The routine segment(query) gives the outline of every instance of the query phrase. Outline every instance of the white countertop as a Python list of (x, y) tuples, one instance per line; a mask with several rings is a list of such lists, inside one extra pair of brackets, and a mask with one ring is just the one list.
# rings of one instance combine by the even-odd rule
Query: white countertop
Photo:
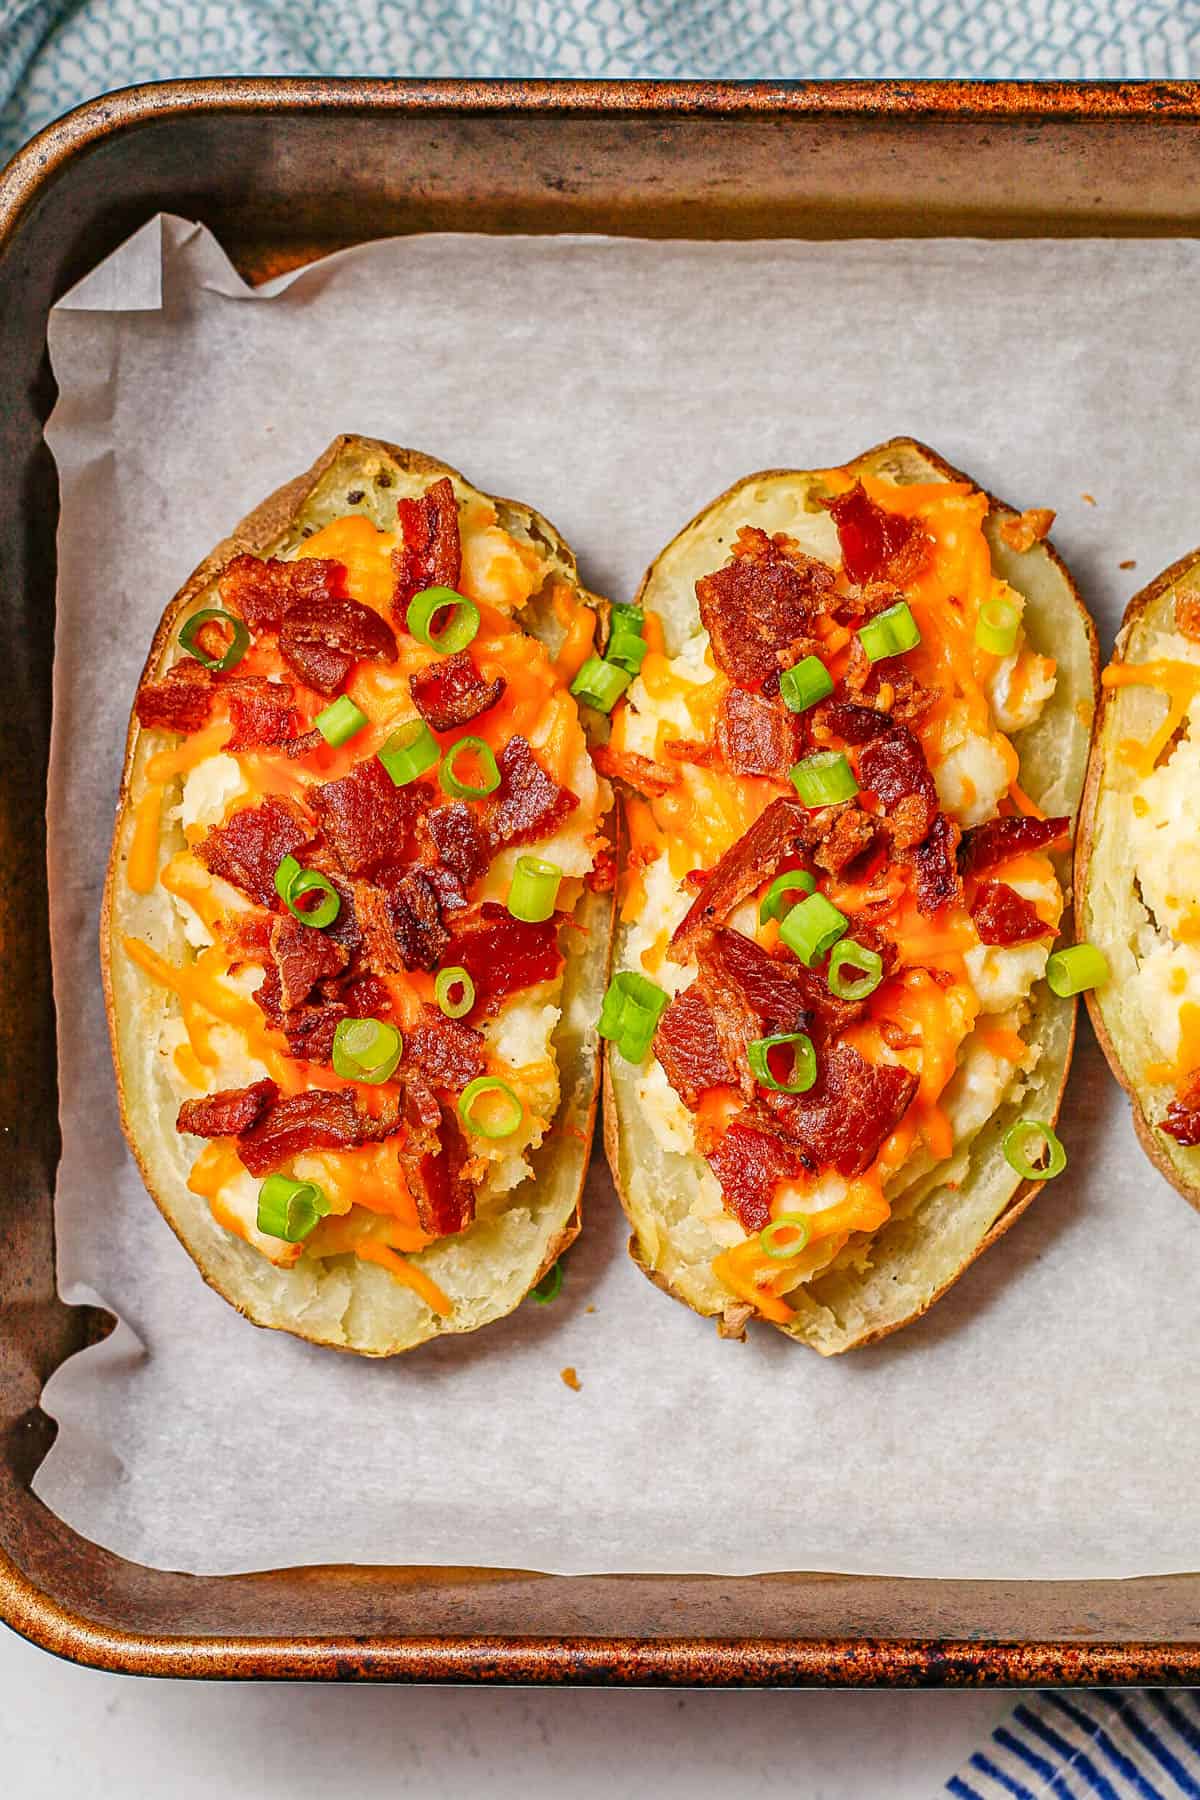
[(73, 1668), (0, 1629), (0, 1759), (6, 1791), (25, 1800), (67, 1800), (85, 1774), (91, 1792), (133, 1800), (207, 1800), (236, 1791), (259, 1800), (299, 1800), (341, 1792), (456, 1800), (473, 1791), (532, 1800), (611, 1800), (614, 1795), (648, 1793), (662, 1800), (738, 1791), (771, 1800), (935, 1800), (942, 1783), (1012, 1705), (1006, 1693), (651, 1692), (239, 1684), (138, 1680)]

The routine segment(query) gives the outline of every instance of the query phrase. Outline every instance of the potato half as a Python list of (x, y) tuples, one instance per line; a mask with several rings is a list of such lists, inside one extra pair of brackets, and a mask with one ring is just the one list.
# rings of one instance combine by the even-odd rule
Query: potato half
[[(1123, 686), (1102, 690), (1076, 844), (1075, 879), (1080, 935), (1103, 949), (1111, 969), (1109, 981), (1086, 996), (1091, 1020), (1111, 1070), (1130, 1097), (1136, 1133), (1153, 1163), (1191, 1204), (1200, 1211), (1200, 1148), (1185, 1148), (1156, 1126), (1174, 1095), (1173, 1086), (1148, 1080), (1145, 1069), (1161, 1058), (1139, 1000), (1130, 989), (1147, 952), (1167, 937), (1157, 929), (1143, 899), (1128, 842), (1135, 777), (1117, 748), (1123, 740), (1147, 742), (1164, 721), (1165, 697), (1151, 687)], [(1173, 631), (1176, 599), (1186, 596), (1200, 601), (1200, 549), (1168, 568), (1130, 601), (1114, 646), (1113, 664), (1141, 664), (1160, 654), (1159, 640)]]
[[(1039, 983), (1027, 1037), (1042, 1047), (1035, 1071), (1019, 1078), (982, 1130), (939, 1165), (912, 1157), (888, 1191), (893, 1216), (869, 1241), (852, 1238), (825, 1271), (787, 1296), (794, 1320), (777, 1328), (827, 1356), (865, 1345), (917, 1318), (1022, 1214), (1039, 1184), (1022, 1182), (1000, 1152), (1004, 1132), (1020, 1115), (1056, 1120), (1073, 1047), (1075, 1008)], [(1065, 567), (1047, 541), (1017, 553), (1000, 537), (999, 526), (1014, 511), (992, 499), (985, 527), (995, 570), (1025, 598), (1024, 624), (1034, 647), (1053, 654), (1059, 666), (1056, 692), (1035, 724), (1014, 736), (1024, 790), (1048, 814), (1075, 813), (1083, 786), (1098, 674), (1094, 628)], [(629, 1253), (653, 1281), (702, 1315), (738, 1318), (732, 1295), (711, 1272), (711, 1252), (685, 1254), (679, 1238), (704, 1165), (698, 1156), (667, 1152), (637, 1118), (636, 1069), (610, 1048), (606, 1065), (606, 1146), (619, 1194), (633, 1229)], [(820, 472), (773, 470), (749, 476), (717, 499), (680, 532), (648, 570), (636, 600), (662, 619), (667, 653), (675, 655), (700, 627), (694, 582), (724, 563), (733, 535), (745, 523), (804, 537), (803, 518), (819, 511)], [(845, 465), (850, 475), (873, 474), (899, 483), (970, 480), (912, 439), (894, 439)], [(621, 968), (627, 930), (618, 927), (613, 966)]]
[[(473, 1331), (511, 1312), (578, 1233), (580, 1197), (593, 1131), (600, 1071), (595, 1027), (607, 977), (612, 914), (612, 896), (585, 891), (575, 915), (584, 933), (571, 932), (559, 1020), (554, 1036), (562, 1096), (554, 1127), (531, 1157), (534, 1174), (506, 1196), (503, 1209), (470, 1225), (462, 1235), (437, 1241), (411, 1258), (453, 1301), (453, 1315), (443, 1320), (415, 1293), (378, 1266), (342, 1256), (279, 1268), (213, 1220), (208, 1204), (186, 1186), (195, 1146), (175, 1130), (178, 1097), (163, 1073), (157, 1047), (163, 1020), (179, 1009), (177, 999), (147, 978), (120, 948), (123, 934), (142, 937), (175, 962), (189, 955), (178, 915), (158, 883), (148, 895), (134, 892), (123, 875), (155, 738), (132, 719), (100, 925), (102, 969), (123, 1129), (149, 1192), (210, 1285), (252, 1321), (319, 1343), (378, 1357), (406, 1350), (442, 1333)], [(303, 475), (278, 490), (247, 516), (199, 567), (166, 609), (149, 654), (144, 679), (158, 678), (176, 658), (178, 629), (184, 617), (214, 601), (216, 579), (235, 554), (284, 555), (334, 518), (357, 511), (382, 530), (394, 528), (397, 498), (421, 495), (436, 478), (450, 477), (460, 503), (489, 498), (505, 531), (534, 547), (579, 600), (603, 613), (608, 605), (582, 589), (573, 552), (549, 523), (528, 506), (479, 494), (459, 473), (431, 457), (374, 440), (344, 435)], [(550, 606), (532, 598), (521, 621), (555, 653), (564, 633)], [(168, 797), (162, 811), (165, 854), (185, 844)]]

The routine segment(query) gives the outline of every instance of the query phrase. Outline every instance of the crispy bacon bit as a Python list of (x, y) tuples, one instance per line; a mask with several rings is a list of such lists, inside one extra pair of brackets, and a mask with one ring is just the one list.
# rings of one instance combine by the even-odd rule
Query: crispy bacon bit
[(1070, 820), (1067, 816), (1043, 819), (1019, 815), (991, 819), (964, 832), (958, 853), (959, 868), (965, 874), (981, 874), (1018, 855), (1063, 845), (1069, 836)]
[(313, 840), (314, 833), (298, 806), (284, 798), (270, 797), (260, 805), (236, 811), (225, 825), (212, 827), (196, 851), (210, 872), (227, 880), (264, 906), (273, 908), (277, 899), (274, 880), (280, 861)]
[(232, 754), (251, 749), (279, 746), (295, 739), (301, 723), (300, 715), (293, 704), (294, 690), (290, 683), (253, 677), (236, 679), (226, 684), (230, 720), (234, 729), (225, 747)]
[(721, 699), (715, 731), (717, 745), (730, 771), (735, 774), (765, 776), (785, 774), (799, 757), (800, 721), (777, 696), (773, 698), (732, 686)]
[(672, 1087), (689, 1110), (696, 1110), (703, 1092), (713, 1087), (735, 1084), (735, 1077), (717, 1034), (711, 1009), (698, 982), (694, 983), (671, 1001), (661, 1017), (653, 1043), (653, 1049)]
[(329, 995), (344, 1005), (348, 1016), (356, 1019), (386, 1016), (392, 1009), (392, 996), (387, 987), (373, 975), (367, 974), (336, 984), (336, 992)]
[(476, 919), (453, 930), (447, 960), (466, 968), (476, 992), (475, 1012), (495, 1013), (510, 994), (556, 978), (564, 961), (558, 946), (558, 927), (555, 918), (536, 924), (515, 920), (502, 905), (485, 901)]
[(434, 730), (446, 731), (472, 721), (498, 703), (508, 685), (501, 676), (487, 682), (469, 653), (464, 650), (440, 659), (410, 676), (410, 688), (413, 701), (421, 715)]
[(971, 917), (981, 942), (992, 945), (1008, 945), (1054, 935), (1055, 928), (1042, 920), (1032, 902), (1006, 883), (995, 881), (986, 881), (981, 884), (971, 907)]
[(490, 844), (474, 810), (466, 802), (459, 801), (430, 810), (424, 821), (437, 861), (459, 881), (464, 891), (483, 875), (490, 861)]
[(1180, 593), (1175, 596), (1174, 607), (1175, 624), (1178, 631), (1194, 641), (1200, 641), (1200, 596), (1195, 593)]
[(772, 878), (786, 858), (801, 855), (810, 841), (809, 813), (799, 800), (784, 796), (773, 801), (735, 844), (715, 864), (698, 896), (672, 936), (671, 952), (674, 961), (686, 961), (698, 934), (723, 920), (764, 882)]
[[(937, 790), (919, 741), (905, 725), (895, 725), (886, 736), (873, 738), (862, 746), (858, 760), (858, 776), (861, 786), (874, 794), (884, 812), (893, 819), (893, 837), (899, 848), (907, 848), (922, 841), (932, 825), (937, 811)], [(917, 802), (907, 805), (900, 812), (901, 802)]]
[(416, 593), (435, 586), (457, 587), (461, 571), (461, 549), (457, 503), (450, 478), (440, 478), (418, 499), (400, 499), (397, 511), (403, 546), (393, 552), (394, 587), (393, 612), (400, 617)]
[(209, 721), (217, 687), (214, 675), (195, 658), (185, 657), (175, 664), (161, 681), (147, 683), (140, 688), (135, 701), (135, 712), (141, 727), (189, 734), (203, 728)]
[(270, 933), (270, 953), (279, 971), (280, 983), (280, 1002), (283, 1009), (290, 1010), (306, 1001), (318, 980), (338, 974), (346, 965), (348, 958), (346, 950), (320, 930), (306, 926), (289, 914), (274, 918)]
[(824, 503), (835, 520), (845, 571), (850, 580), (860, 583), (883, 580), (901, 584), (918, 570), (929, 554), (930, 542), (918, 520), (888, 511), (870, 499), (860, 481), (851, 490)]
[[(430, 872), (417, 867), (401, 871), (387, 871), (383, 892), (390, 914), (390, 942), (379, 939), (379, 960), (371, 957), (372, 921), (363, 910), (363, 926), (368, 945), (368, 962), (379, 972), (389, 972), (389, 955), (398, 954), (399, 965), (407, 969), (434, 970), (450, 936), (442, 920), (437, 889)], [(373, 918), (378, 923), (379, 909), (375, 908)]]
[(348, 1009), (340, 1001), (323, 998), (313, 1003), (303, 1002), (289, 1008), (283, 1005), (280, 968), (273, 962), (266, 970), (263, 981), (253, 994), (253, 998), (269, 1023), (284, 1036), (290, 1055), (299, 1060), (327, 1064), (331, 1061), (333, 1041), (337, 1026), (348, 1015)]
[(536, 841), (550, 837), (579, 803), (577, 796), (561, 786), (540, 764), (523, 736), (514, 733), (496, 758), (502, 781), (494, 796), (489, 821), (492, 836), (499, 843), (505, 845)]
[(334, 692), (341, 686), (356, 661), (367, 657), (392, 662), (398, 657), (395, 636), (389, 624), (373, 608), (347, 597), (305, 594), (289, 602), (280, 627), (278, 641), (280, 653), (305, 684), (323, 693)]
[(352, 1090), (309, 1089), (276, 1100), (250, 1129), (238, 1134), (237, 1153), (251, 1175), (262, 1176), (307, 1150), (348, 1148), (387, 1137), (397, 1129), (397, 1118), (390, 1109), (376, 1119), (359, 1111)]
[(1056, 515), (1055, 511), (1047, 508), (1027, 509), (1018, 515), (1004, 517), (999, 523), (999, 532), (1005, 543), (1015, 552), (1024, 552), (1046, 537), (1054, 522)]
[(359, 763), (343, 778), (311, 787), (308, 798), (326, 837), (342, 868), (351, 875), (366, 875), (386, 864), (396, 864), (404, 860), (413, 828), (420, 812), (431, 803), (432, 793), (426, 784), (416, 782), (397, 788), (377, 758), (371, 757)]
[(599, 745), (593, 751), (593, 761), (599, 773), (610, 779), (619, 780), (639, 793), (650, 798), (660, 797), (679, 784), (680, 778), (677, 769), (667, 768), (638, 753), (616, 750), (610, 745)]
[(405, 1076), (405, 1119), (408, 1130), (398, 1150), (399, 1164), (416, 1207), (421, 1228), (435, 1238), (460, 1233), (474, 1219), (475, 1197), (473, 1188), (463, 1177), (462, 1170), (468, 1158), (467, 1146), (452, 1111), (439, 1102), (421, 1071), (414, 1067)]
[(223, 571), (218, 585), (224, 606), (240, 615), (252, 632), (279, 631), (285, 613), (294, 602), (303, 598), (323, 600), (345, 594), (346, 569), (340, 562), (326, 559), (302, 557), (290, 562), (244, 554), (234, 558)]
[(430, 1081), (439, 1086), (460, 1090), (483, 1071), (485, 1064), (482, 1034), (463, 1020), (452, 1020), (443, 1015), (436, 1006), (424, 1005), (418, 1026), (406, 1036), (405, 1058), (420, 1066)]
[(780, 535), (773, 539), (757, 528), (742, 529), (729, 564), (696, 582), (696, 591), (702, 623), (709, 634), (716, 665), (738, 685), (750, 686), (779, 671), (778, 654), (806, 635), (813, 618), (827, 610), (834, 590), (835, 572), (820, 561), (807, 557)]
[(289, 740), (284, 747), (285, 754), (293, 760), (309, 755), (323, 747), (327, 742), (319, 730), (313, 728)]
[(925, 915), (933, 914), (941, 907), (959, 897), (962, 890), (955, 858), (961, 830), (946, 813), (938, 813), (926, 837), (903, 853), (905, 859), (913, 869), (917, 909)]
[(1168, 1107), (1165, 1116), (1160, 1122), (1160, 1129), (1172, 1136), (1182, 1147), (1194, 1147), (1200, 1144), (1200, 1071), (1193, 1071)]
[(740, 1118), (734, 1120), (708, 1152), (708, 1160), (720, 1184), (726, 1210), (739, 1221), (748, 1233), (760, 1232), (771, 1221), (771, 1200), (774, 1187), (781, 1180), (795, 1179), (803, 1169), (800, 1156), (775, 1133)]
[(711, 766), (717, 755), (716, 746), (703, 741), (668, 739), (662, 745), (663, 753), (673, 760), (703, 767)]
[(859, 702), (877, 708), (897, 724), (913, 725), (938, 700), (940, 689), (925, 687), (902, 660), (896, 657), (882, 659), (876, 663), (871, 663), (857, 635), (852, 639), (844, 681), (845, 689)]
[(615, 889), (617, 870), (616, 860), (612, 851), (605, 846), (596, 852), (593, 866), (585, 878), (586, 885), (590, 891), (597, 893), (610, 893)]
[(831, 874), (838, 874), (873, 847), (877, 839), (879, 824), (877, 819), (852, 802), (839, 807), (826, 809), (814, 819), (814, 831), (819, 839), (813, 851), (813, 860), (819, 868)]
[(831, 1165), (848, 1179), (860, 1174), (873, 1162), (883, 1142), (897, 1126), (915, 1095), (919, 1078), (901, 1066), (868, 1063), (852, 1046), (837, 1040), (819, 1058), (817, 1081), (806, 1093), (794, 1096), (764, 1092), (761, 1100), (779, 1120), (789, 1142), (796, 1144), (801, 1163), (810, 1171)]
[(243, 1088), (218, 1091), (204, 1097), (183, 1102), (177, 1117), (177, 1131), (208, 1138), (239, 1135), (252, 1129), (278, 1098), (279, 1091), (275, 1082), (267, 1077)]
[[(735, 988), (753, 1011), (761, 1028), (750, 1036), (817, 1027), (822, 1034), (837, 1034), (862, 1014), (864, 1003), (842, 1000), (832, 993), (823, 972), (805, 967), (784, 948), (772, 955), (754, 940), (732, 929), (721, 929), (699, 950), (699, 965), (710, 993), (716, 987)], [(862, 932), (854, 932), (861, 943), (868, 941)], [(870, 947), (879, 948), (873, 937)]]
[(889, 714), (873, 707), (835, 699), (823, 702), (813, 711), (813, 722), (826, 732), (851, 745), (862, 745), (873, 739), (887, 735), (893, 728), (893, 722)]
[(229, 958), (231, 965), (249, 962), (266, 963), (270, 957), (270, 934), (274, 920), (272, 916), (259, 911), (247, 913), (234, 913), (216, 920), (216, 934)]

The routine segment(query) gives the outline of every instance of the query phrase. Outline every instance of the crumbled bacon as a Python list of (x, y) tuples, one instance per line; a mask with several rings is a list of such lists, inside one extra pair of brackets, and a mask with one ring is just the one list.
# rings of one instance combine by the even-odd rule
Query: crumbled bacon
[(243, 1088), (218, 1091), (199, 1099), (184, 1101), (177, 1116), (177, 1131), (208, 1138), (238, 1135), (252, 1129), (278, 1098), (279, 1091), (275, 1082), (267, 1077)]
[(720, 701), (715, 731), (717, 745), (730, 771), (738, 775), (772, 776), (785, 774), (799, 756), (800, 726), (797, 716), (789, 711), (778, 696), (773, 698), (732, 686)]
[(585, 878), (585, 882), (590, 891), (598, 893), (611, 893), (616, 885), (617, 868), (615, 856), (611, 850), (603, 846), (595, 854), (595, 859), (592, 867)]
[(860, 481), (852, 489), (824, 503), (835, 520), (845, 571), (850, 580), (859, 583), (882, 580), (901, 584), (918, 570), (929, 554), (930, 542), (918, 519), (904, 517), (880, 506), (869, 497)]
[(1056, 515), (1055, 510), (1044, 508), (1026, 509), (1018, 515), (1006, 516), (1001, 519), (999, 526), (1000, 535), (1009, 548), (1019, 553), (1026, 551), (1035, 543), (1044, 539), (1053, 525)]
[(347, 951), (321, 930), (305, 925), (289, 914), (274, 918), (270, 932), (270, 953), (278, 969), (280, 980), (280, 1004), (285, 1011), (304, 1003), (319, 980), (336, 975), (347, 965)]
[(483, 1035), (463, 1020), (452, 1020), (443, 1015), (436, 1006), (424, 1005), (417, 1027), (406, 1035), (405, 1058), (420, 1066), (430, 1081), (439, 1086), (460, 1090), (483, 1071), (485, 1064)]
[(306, 685), (323, 693), (332, 693), (342, 685), (356, 660), (371, 658), (391, 662), (396, 660), (397, 650), (393, 629), (373, 608), (345, 596), (304, 594), (288, 602), (279, 630), (278, 642), (280, 654)]
[(1174, 1138), (1182, 1147), (1195, 1147), (1200, 1144), (1200, 1071), (1193, 1071), (1168, 1107), (1164, 1117), (1160, 1123), (1160, 1128)]
[(814, 834), (817, 840), (813, 852), (813, 860), (817, 867), (831, 874), (839, 874), (876, 844), (879, 828), (878, 820), (852, 802), (826, 809), (817, 815), (813, 822)]
[(463, 1168), (468, 1158), (467, 1147), (453, 1112), (439, 1102), (419, 1069), (413, 1069), (405, 1076), (405, 1118), (408, 1130), (398, 1150), (398, 1159), (423, 1230), (434, 1238), (459, 1234), (474, 1219), (475, 1197), (473, 1188), (463, 1177)]
[(222, 602), (227, 608), (240, 615), (252, 632), (278, 631), (289, 606), (300, 598), (326, 599), (344, 594), (346, 574), (344, 564), (328, 559), (303, 557), (288, 561), (242, 554), (236, 557), (227, 565), (220, 578), (219, 586)]
[(562, 786), (541, 766), (523, 735), (513, 734), (496, 758), (501, 780), (494, 796), (489, 816), (490, 829), (494, 840), (503, 845), (531, 842), (549, 838), (579, 804), (577, 796)]
[(776, 1134), (742, 1118), (733, 1121), (708, 1151), (708, 1160), (720, 1184), (726, 1210), (736, 1217), (748, 1234), (758, 1232), (770, 1224), (772, 1191), (778, 1182), (797, 1178), (803, 1167), (799, 1155)]
[(735, 1084), (735, 1077), (716, 1031), (712, 1012), (699, 983), (694, 983), (672, 1000), (661, 1016), (652, 1047), (672, 1087), (689, 1110), (696, 1110), (703, 1093), (712, 1087)]
[(345, 1006), (348, 1017), (357, 1019), (385, 1017), (392, 1009), (392, 995), (382, 981), (369, 973), (336, 984), (336, 992), (330, 996)]
[(379, 1141), (397, 1130), (397, 1119), (390, 1109), (377, 1118), (360, 1111), (351, 1090), (308, 1089), (276, 1100), (251, 1128), (238, 1134), (237, 1151), (241, 1162), (252, 1175), (262, 1176), (308, 1150), (352, 1148), (369, 1141)]
[(940, 689), (924, 686), (908, 666), (898, 657), (885, 658), (873, 664), (867, 656), (860, 640), (856, 634), (851, 642), (844, 682), (845, 689), (857, 702), (877, 708), (897, 724), (914, 725), (939, 698)]
[(314, 833), (298, 806), (287, 800), (272, 796), (259, 805), (236, 811), (225, 825), (212, 827), (196, 852), (210, 872), (227, 880), (263, 905), (273, 908), (277, 900), (274, 878), (280, 862), (312, 840)]
[(807, 967), (783, 947), (773, 954), (740, 932), (726, 928), (717, 931), (701, 945), (698, 961), (709, 995), (717, 988), (736, 989), (753, 1011), (761, 1028), (750, 1035), (768, 1035), (783, 1031), (817, 1028), (823, 1034), (836, 1034), (861, 1015), (864, 1003), (840, 999), (830, 991), (825, 973)]
[(356, 891), (356, 904), (364, 941), (364, 959), (368, 968), (378, 974), (395, 973), (402, 969), (435, 969), (449, 936), (441, 916), (437, 890), (430, 872), (417, 866), (401, 870), (388, 870), (381, 878), (381, 885), (361, 882)]
[(723, 920), (764, 882), (772, 878), (786, 858), (798, 856), (806, 848), (810, 838), (809, 812), (798, 799), (785, 796), (772, 801), (755, 822), (715, 864), (693, 904), (673, 934), (670, 950), (674, 961), (686, 961), (692, 945), (700, 933)]
[(274, 920), (272, 916), (258, 910), (251, 912), (238, 912), (224, 916), (216, 921), (216, 934), (232, 965), (248, 962), (266, 963), (270, 956), (270, 935)]
[(469, 653), (464, 650), (439, 659), (410, 676), (411, 697), (420, 714), (434, 730), (444, 732), (470, 722), (498, 703), (508, 685), (501, 676), (487, 682)]
[(250, 677), (236, 679), (224, 685), (233, 732), (225, 747), (231, 753), (258, 748), (276, 747), (295, 739), (301, 723), (300, 715), (294, 705), (294, 689), (290, 683), (271, 681), (265, 678)]
[(1194, 641), (1200, 641), (1200, 593), (1176, 593), (1174, 604), (1174, 614), (1176, 629), (1181, 633)]
[(418, 499), (400, 499), (397, 511), (403, 546), (394, 551), (392, 560), (394, 575), (393, 611), (400, 617), (415, 594), (435, 586), (457, 587), (461, 571), (461, 546), (456, 498), (450, 478), (440, 478)]
[(476, 813), (467, 802), (459, 801), (430, 810), (424, 821), (438, 862), (458, 879), (465, 891), (486, 872), (490, 859), (490, 843)]
[(306, 1000), (288, 1008), (283, 1005), (281, 972), (278, 965), (273, 961), (266, 969), (263, 980), (252, 996), (269, 1023), (284, 1036), (291, 1056), (299, 1060), (328, 1064), (331, 1060), (334, 1035), (338, 1024), (350, 1014), (340, 1001), (323, 998), (310, 1004)]
[(1042, 920), (1032, 902), (1005, 883), (997, 881), (982, 882), (969, 911), (981, 942), (992, 945), (1009, 945), (1054, 935), (1055, 928)]
[(673, 760), (683, 762), (702, 767), (711, 766), (717, 755), (716, 746), (702, 741), (674, 739), (665, 739), (662, 746), (663, 753)]
[(310, 788), (307, 798), (319, 820), (327, 840), (343, 869), (350, 875), (366, 875), (385, 864), (403, 861), (416, 819), (433, 798), (427, 785), (416, 781), (397, 788), (377, 758), (371, 757), (355, 765), (348, 775)]
[(639, 753), (615, 750), (611, 745), (600, 745), (593, 750), (593, 761), (598, 771), (607, 778), (619, 780), (639, 793), (650, 798), (660, 797), (679, 784), (679, 775), (676, 769), (666, 767)]
[(203, 728), (209, 721), (217, 690), (215, 677), (202, 663), (186, 656), (174, 665), (162, 680), (144, 684), (138, 692), (135, 703), (135, 713), (141, 726), (189, 734)]
[(887, 735), (894, 728), (890, 715), (872, 706), (867, 706), (844, 700), (832, 699), (820, 704), (813, 712), (813, 722), (825, 732), (853, 746), (862, 745), (873, 739)]
[(476, 918), (453, 929), (446, 961), (465, 967), (473, 983), (476, 995), (475, 1010), (487, 1014), (496, 1012), (510, 994), (556, 978), (564, 961), (558, 946), (558, 926), (555, 918), (536, 924), (515, 920), (502, 905), (485, 901)]
[(957, 899), (962, 891), (955, 857), (960, 837), (959, 827), (947, 814), (938, 812), (927, 834), (922, 841), (903, 852), (904, 859), (913, 868), (915, 893), (918, 911), (929, 916), (946, 904)]
[(964, 874), (981, 874), (1018, 855), (1063, 845), (1069, 834), (1070, 820), (1067, 816), (1042, 819), (1020, 815), (992, 819), (965, 832), (958, 853), (959, 867)]
[(714, 658), (719, 668), (739, 685), (750, 686), (779, 671), (778, 655), (806, 635), (812, 619), (828, 609), (834, 589), (835, 572), (822, 562), (806, 556), (780, 536), (773, 540), (756, 528), (743, 528), (735, 545), (730, 563), (695, 583), (701, 619), (710, 637)]
[[(875, 795), (884, 813), (892, 818), (895, 829), (893, 835), (898, 847), (905, 848), (922, 842), (932, 825), (937, 811), (937, 789), (920, 744), (914, 734), (904, 725), (894, 725), (885, 736), (872, 738), (862, 746), (858, 759), (858, 778), (861, 786)], [(901, 802), (909, 802), (900, 812)]]
[(789, 1142), (796, 1145), (802, 1164), (811, 1171), (831, 1165), (848, 1179), (860, 1174), (873, 1162), (883, 1142), (897, 1126), (915, 1095), (919, 1078), (901, 1066), (869, 1063), (851, 1045), (839, 1040), (828, 1047), (818, 1061), (817, 1082), (806, 1092), (797, 1096), (764, 1092), (761, 1101), (778, 1120)]

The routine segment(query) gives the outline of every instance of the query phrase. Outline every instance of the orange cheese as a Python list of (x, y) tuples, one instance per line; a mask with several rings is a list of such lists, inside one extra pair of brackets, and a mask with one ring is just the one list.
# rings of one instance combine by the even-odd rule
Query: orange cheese
[(232, 733), (232, 727), (227, 720), (209, 726), (150, 756), (145, 764), (145, 775), (150, 782), (162, 784), (181, 774), (186, 774), (210, 757), (219, 753)]
[(567, 584), (560, 582), (554, 584), (552, 606), (556, 618), (563, 627), (566, 634), (554, 663), (555, 673), (564, 686), (569, 686), (592, 651), (597, 620), (593, 610), (578, 600)]
[(425, 1273), (377, 1239), (365, 1238), (356, 1245), (355, 1253), (361, 1260), (374, 1263), (388, 1270), (398, 1281), (414, 1290), (437, 1315), (444, 1317), (450, 1316), (453, 1311), (452, 1303), (439, 1286)]
[(1134, 738), (1122, 739), (1118, 747), (1121, 757), (1143, 778), (1151, 773), (1159, 758), (1183, 720), (1192, 701), (1200, 690), (1200, 665), (1171, 659), (1153, 659), (1140, 664), (1114, 663), (1104, 670), (1101, 677), (1102, 685), (1109, 689), (1131, 686), (1148, 686), (1165, 695), (1169, 703), (1167, 715), (1151, 738), (1144, 743)]
[(132, 891), (142, 894), (150, 893), (155, 885), (161, 826), (162, 786), (157, 784), (150, 784), (134, 810), (134, 828), (125, 872), (127, 882)]

